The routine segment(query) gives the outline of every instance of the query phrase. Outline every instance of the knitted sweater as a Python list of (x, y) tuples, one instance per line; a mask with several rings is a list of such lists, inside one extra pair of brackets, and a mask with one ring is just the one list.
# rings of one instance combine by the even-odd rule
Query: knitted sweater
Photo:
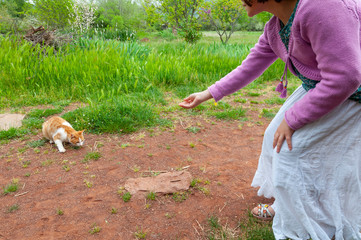
[(303, 76), (320, 82), (292, 107), (285, 114), (285, 120), (292, 129), (296, 130), (307, 124), (317, 120), (345, 101), (361, 84), (361, 0), (299, 0), (290, 35), (288, 52), (279, 35), (280, 23), (277, 17), (272, 17), (265, 27), (264, 32), (260, 37), (258, 42), (241, 65), (208, 88), (211, 94), (216, 101), (242, 88), (260, 76), (277, 58), (281, 58), (293, 74), (295, 74), (290, 61)]

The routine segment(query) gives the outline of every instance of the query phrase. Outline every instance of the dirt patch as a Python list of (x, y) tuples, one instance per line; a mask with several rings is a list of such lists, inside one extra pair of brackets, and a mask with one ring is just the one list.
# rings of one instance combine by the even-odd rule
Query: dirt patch
[[(0, 186), (4, 187), (12, 181), (18, 181), (18, 188), (16, 192), (0, 196), (0, 239), (135, 239), (135, 233), (146, 233), (146, 239), (205, 239), (203, 229), (207, 224), (207, 219), (211, 216), (216, 216), (230, 227), (236, 227), (241, 219), (247, 218), (247, 211), (258, 203), (267, 201), (256, 195), (256, 189), (251, 188), (251, 182), (257, 167), (264, 131), (270, 120), (265, 118), (259, 118), (259, 111), (248, 111), (249, 122), (210, 120), (201, 116), (190, 116), (181, 111), (174, 114), (174, 128), (157, 128), (128, 135), (99, 135), (85, 134), (85, 146), (78, 149), (66, 146), (67, 151), (63, 154), (58, 152), (56, 147), (47, 143), (43, 146), (33, 147), (29, 144), (42, 138), (41, 133), (23, 140), (14, 140), (5, 145), (0, 145)], [(196, 185), (187, 191), (171, 195), (157, 195), (154, 201), (135, 194), (127, 203), (122, 198), (125, 183), (129, 178), (148, 177), (163, 172), (171, 172), (187, 170), (195, 178)], [(195, 133), (187, 130), (188, 126), (195, 126), (200, 130)], [(100, 159), (89, 158), (89, 153), (99, 153)]]

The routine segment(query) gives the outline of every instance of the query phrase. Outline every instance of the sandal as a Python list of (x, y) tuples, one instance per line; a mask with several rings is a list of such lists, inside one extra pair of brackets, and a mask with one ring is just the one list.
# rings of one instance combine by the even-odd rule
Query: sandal
[(252, 215), (257, 218), (264, 221), (270, 221), (272, 220), (274, 216), (268, 208), (271, 206), (267, 204), (258, 204), (257, 209), (257, 213), (254, 213), (253, 209), (252, 211)]

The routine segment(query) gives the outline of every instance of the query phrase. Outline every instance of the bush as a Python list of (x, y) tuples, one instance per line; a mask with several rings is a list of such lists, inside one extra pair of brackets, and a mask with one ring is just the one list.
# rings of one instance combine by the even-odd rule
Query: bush
[(193, 26), (186, 26), (188, 27), (184, 27), (180, 33), (180, 34), (184, 39), (187, 42), (193, 44), (200, 40), (202, 36), (202, 34), (198, 29), (197, 27)]

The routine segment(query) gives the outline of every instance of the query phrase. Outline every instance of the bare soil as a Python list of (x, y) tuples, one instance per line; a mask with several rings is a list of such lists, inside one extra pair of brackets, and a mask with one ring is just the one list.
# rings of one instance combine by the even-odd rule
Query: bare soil
[[(256, 190), (250, 186), (257, 167), (264, 132), (271, 119), (259, 118), (259, 109), (270, 107), (259, 104), (248, 104), (247, 121), (223, 121), (201, 116), (191, 116), (182, 110), (167, 114), (174, 122), (174, 128), (157, 128), (144, 130), (128, 135), (101, 135), (85, 134), (85, 147), (76, 149), (66, 144), (66, 153), (59, 153), (56, 147), (48, 143), (38, 148), (28, 147), (28, 143), (42, 138), (41, 132), (26, 139), (14, 140), (7, 144), (0, 146), (0, 187), (4, 187), (15, 179), (19, 186), (17, 191), (6, 195), (0, 194), (0, 239), (122, 239), (126, 240), (144, 237), (148, 239), (205, 239), (209, 216), (217, 216), (224, 225), (235, 228), (242, 219), (248, 218), (248, 211), (260, 202), (271, 202), (257, 195)], [(121, 197), (125, 181), (130, 178), (141, 177), (148, 177), (159, 172), (187, 170), (199, 182), (187, 192), (176, 195), (157, 195), (156, 200), (150, 200), (143, 196), (133, 196), (129, 202), (125, 202)], [(83, 161), (89, 152), (99, 152), (102, 156), (97, 160)], [(196, 134), (187, 129), (192, 126), (200, 129)], [(253, 100), (261, 99), (249, 97)]]

